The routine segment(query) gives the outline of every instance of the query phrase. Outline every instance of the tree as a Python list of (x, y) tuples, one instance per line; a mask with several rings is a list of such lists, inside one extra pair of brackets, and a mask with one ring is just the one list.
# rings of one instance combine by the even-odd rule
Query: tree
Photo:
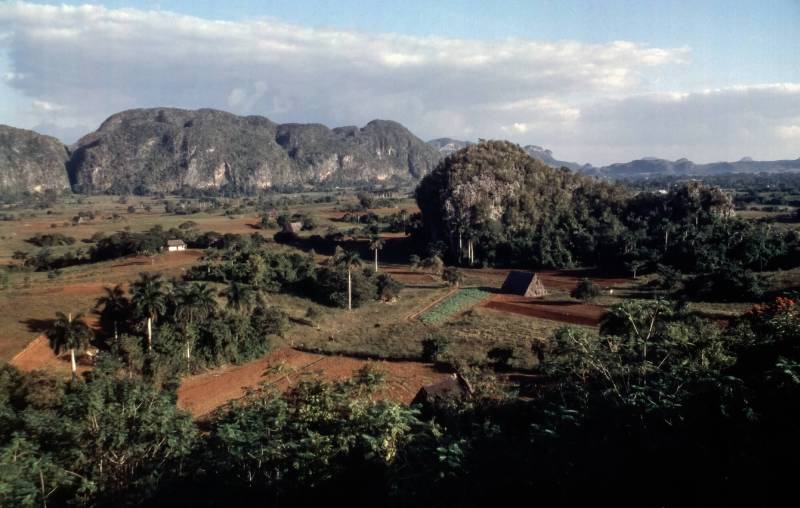
[(146, 318), (148, 350), (152, 352), (152, 325), (159, 315), (163, 315), (166, 310), (167, 284), (160, 274), (149, 274), (144, 272), (140, 274), (140, 279), (131, 284), (132, 303), (139, 316)]
[(445, 267), (442, 273), (442, 278), (449, 286), (453, 286), (458, 287), (463, 280), (463, 274), (458, 268), (454, 267)]
[(378, 266), (378, 251), (382, 249), (385, 244), (383, 240), (377, 235), (372, 235), (370, 242), (370, 249), (374, 251), (375, 258), (374, 262), (375, 266), (375, 272), (378, 272), (379, 267)]
[(217, 305), (212, 290), (207, 284), (194, 282), (178, 286), (175, 292), (176, 318), (183, 320), (192, 325), (198, 321), (205, 318), (215, 310)]
[(58, 354), (65, 348), (70, 350), (71, 359), (72, 375), (74, 379), (77, 375), (76, 356), (75, 357), (76, 350), (81, 351), (85, 350), (93, 336), (91, 329), (86, 324), (83, 320), (82, 314), (78, 314), (73, 318), (72, 313), (66, 314), (57, 311), (55, 321), (52, 328), (48, 333), (54, 351)]
[[(175, 296), (176, 309), (175, 314), (178, 319), (185, 321), (188, 327), (192, 327), (198, 320), (206, 318), (213, 313), (217, 305), (211, 289), (207, 284), (194, 282), (178, 286)], [(186, 355), (187, 361), (191, 359), (191, 334), (185, 329), (186, 341)]]
[(227, 305), (238, 312), (243, 313), (252, 310), (256, 303), (258, 294), (254, 288), (250, 285), (234, 281), (221, 293), (227, 300)]
[(96, 300), (95, 308), (100, 311), (101, 323), (105, 324), (112, 323), (115, 340), (118, 339), (118, 322), (126, 318), (130, 307), (130, 301), (127, 297), (121, 285), (118, 284), (112, 288), (110, 287), (104, 287), (104, 295)]
[(352, 268), (361, 266), (362, 264), (361, 260), (357, 252), (353, 251), (347, 251), (341, 250), (336, 256), (335, 262), (338, 266), (342, 266), (346, 268), (348, 276), (348, 310), (352, 310)]

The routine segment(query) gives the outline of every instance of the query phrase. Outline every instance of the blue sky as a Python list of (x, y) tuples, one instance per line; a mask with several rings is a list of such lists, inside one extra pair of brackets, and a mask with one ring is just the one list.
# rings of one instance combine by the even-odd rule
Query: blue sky
[[(7, 77), (0, 86), (0, 122), (38, 128), (65, 137), (95, 125), (116, 108), (166, 105), (218, 107), (240, 113), (263, 114), (278, 120), (360, 123), (375, 117), (394, 116), (422, 137), (500, 137), (552, 147), (561, 158), (599, 163), (650, 155), (706, 161), (749, 155), (761, 158), (797, 158), (800, 151), (800, 59), (800, 1), (617, 1), (433, 1), (373, 2), (308, 0), (247, 2), (229, 1), (95, 2), (103, 8), (86, 12), (12, 2), (0, 5), (0, 40), (0, 70)], [(192, 68), (183, 53), (172, 55), (181, 72), (167, 77), (168, 67), (151, 66), (130, 51), (142, 38), (168, 53), (196, 44), (197, 56), (212, 55)], [(126, 67), (136, 76), (153, 71), (142, 92), (133, 89), (124, 78)], [(57, 77), (62, 58), (69, 58), (83, 72)], [(43, 26), (61, 25), (65, 32), (57, 34), (60, 48), (52, 48), (53, 34), (41, 36)], [(209, 62), (216, 73), (205, 94), (200, 90)], [(115, 72), (99, 83), (86, 77), (110, 68)], [(170, 42), (169, 18), (182, 26)], [(332, 78), (327, 90), (308, 85), (310, 81), (323, 82)], [(124, 36), (103, 31), (111, 20)], [(252, 41), (253, 63), (241, 56)], [(92, 105), (79, 95), (92, 88)], [(223, 55), (214, 41), (226, 48), (241, 47)], [(119, 41), (130, 35), (130, 49)], [(539, 76), (553, 77), (549, 87)], [(214, 20), (230, 24), (208, 26)], [(337, 42), (345, 34), (344, 50)], [(85, 2), (58, 2), (78, 6)]]

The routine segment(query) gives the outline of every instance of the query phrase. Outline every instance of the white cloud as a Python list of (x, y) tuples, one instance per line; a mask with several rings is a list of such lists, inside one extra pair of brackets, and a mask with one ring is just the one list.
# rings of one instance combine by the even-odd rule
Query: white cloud
[(800, 125), (781, 125), (776, 128), (776, 132), (779, 137), (788, 141), (798, 143), (796, 142), (800, 142)]
[(552, 42), (515, 39), (492, 41), (366, 33), (304, 27), (270, 19), (235, 22), (208, 20), (169, 12), (87, 6), (56, 6), (4, 2), (0, 6), (0, 48), (10, 65), (4, 83), (27, 101), (18, 116), (24, 122), (51, 126), (96, 125), (113, 113), (126, 108), (163, 106), (220, 108), (243, 114), (262, 114), (276, 121), (320, 122), (332, 125), (362, 124), (376, 117), (399, 120), (423, 138), (449, 136), (469, 139), (499, 137), (555, 148), (557, 156), (583, 161), (608, 162), (607, 157), (628, 158), (668, 150), (699, 159), (719, 157), (726, 152), (726, 142), (746, 142), (775, 158), (792, 150), (779, 127), (799, 125), (784, 103), (796, 101), (800, 85), (770, 85), (698, 92), (651, 93), (650, 86), (690, 62), (688, 47), (658, 48), (627, 41), (593, 44), (569, 41)]

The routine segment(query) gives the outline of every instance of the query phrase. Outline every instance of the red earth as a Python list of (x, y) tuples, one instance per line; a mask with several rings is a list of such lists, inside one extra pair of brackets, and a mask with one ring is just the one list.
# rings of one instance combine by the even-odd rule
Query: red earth
[[(47, 338), (42, 335), (30, 342), (26, 348), (15, 356), (10, 363), (19, 369), (25, 372), (30, 372), (36, 370), (42, 370), (52, 374), (67, 376), (71, 374), (71, 365), (70, 356), (68, 352), (62, 354), (57, 356), (51, 347)], [(79, 375), (91, 368), (83, 357), (78, 357), (77, 366), (77, 370)]]
[(344, 380), (351, 377), (355, 371), (370, 363), (386, 374), (385, 391), (381, 394), (381, 398), (402, 403), (410, 403), (420, 388), (447, 378), (448, 374), (435, 371), (432, 365), (416, 362), (406, 362), (370, 361), (351, 357), (327, 356), (298, 351), (290, 348), (283, 348), (263, 358), (239, 366), (228, 366), (209, 372), (183, 378), (178, 391), (178, 406), (196, 417), (205, 416), (230, 401), (245, 396), (249, 390), (265, 385), (285, 390), (302, 380), (316, 377), (332, 381)]
[(496, 294), (483, 302), (482, 306), (496, 310), (567, 323), (588, 326), (598, 326), (605, 311), (604, 307), (590, 304), (565, 301), (544, 301), (540, 299), (520, 297), (522, 296)]

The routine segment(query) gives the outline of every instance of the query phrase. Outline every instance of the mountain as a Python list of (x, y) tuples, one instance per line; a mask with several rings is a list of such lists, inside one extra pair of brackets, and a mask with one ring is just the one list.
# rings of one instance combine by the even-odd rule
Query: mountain
[[(212, 109), (188, 110), (172, 108), (150, 108), (124, 111), (111, 116), (95, 131), (85, 136), (69, 149), (55, 138), (31, 131), (0, 125), (0, 193), (8, 194), (70, 188), (78, 192), (171, 192), (184, 187), (201, 189), (220, 188), (243, 192), (266, 188), (321, 183), (343, 185), (373, 181), (418, 179), (431, 171), (444, 157), (474, 143), (448, 138), (435, 139), (425, 143), (396, 121), (374, 120), (363, 127), (348, 126), (331, 129), (321, 124), (278, 124), (260, 116), (240, 116)], [(552, 167), (565, 167), (591, 175), (613, 179), (664, 176), (700, 176), (739, 172), (800, 172), (800, 160), (755, 161), (748, 157), (735, 162), (696, 164), (686, 159), (672, 160), (648, 158), (600, 167), (557, 160), (550, 150), (534, 145), (521, 147), (530, 156)]]
[(438, 151), (442, 157), (446, 157), (452, 153), (473, 144), (473, 142), (456, 140), (451, 138), (439, 138), (426, 142)]
[[(577, 163), (573, 162), (560, 161), (554, 158), (551, 150), (542, 148), (542, 147), (534, 145), (527, 145), (522, 147), (528, 155), (544, 163), (549, 166), (557, 168), (566, 167), (572, 170), (577, 171), (582, 170), (584, 167)], [(590, 167), (588, 164), (585, 167)]]
[[(528, 145), (521, 147), (527, 154), (545, 164), (554, 168), (567, 167), (573, 170), (580, 170), (583, 166), (573, 162), (567, 162), (558, 160), (553, 157), (552, 151), (535, 145)], [(447, 156), (454, 152), (466, 147), (474, 144), (474, 142), (458, 140), (450, 138), (439, 138), (426, 142), (431, 146), (437, 150), (442, 158)]]
[(597, 168), (590, 168), (587, 172), (595, 175), (614, 179), (625, 178), (643, 178), (661, 176), (706, 176), (733, 173), (757, 173), (764, 172), (771, 173), (794, 172), (800, 171), (800, 158), (793, 160), (763, 161), (755, 161), (748, 157), (742, 159), (736, 162), (719, 162), (704, 164), (697, 164), (684, 158), (673, 161), (650, 157), (623, 163), (619, 163)]
[(78, 140), (69, 166), (70, 179), (76, 190), (87, 192), (173, 191), (183, 186), (195, 188), (228, 188), (238, 191), (249, 191), (283, 185), (328, 182), (345, 184), (395, 178), (407, 179), (420, 177), (430, 171), (439, 160), (438, 153), (397, 122), (374, 120), (361, 128), (351, 126), (332, 129), (320, 124), (277, 124), (261, 116), (242, 116), (211, 109), (187, 110), (168, 108), (154, 108), (124, 111), (109, 117), (98, 130)]
[(58, 139), (28, 130), (20, 129), (0, 124), (0, 193), (17, 194), (23, 192), (40, 192), (46, 190), (61, 190), (70, 188), (65, 167), (69, 154), (65, 146)]

